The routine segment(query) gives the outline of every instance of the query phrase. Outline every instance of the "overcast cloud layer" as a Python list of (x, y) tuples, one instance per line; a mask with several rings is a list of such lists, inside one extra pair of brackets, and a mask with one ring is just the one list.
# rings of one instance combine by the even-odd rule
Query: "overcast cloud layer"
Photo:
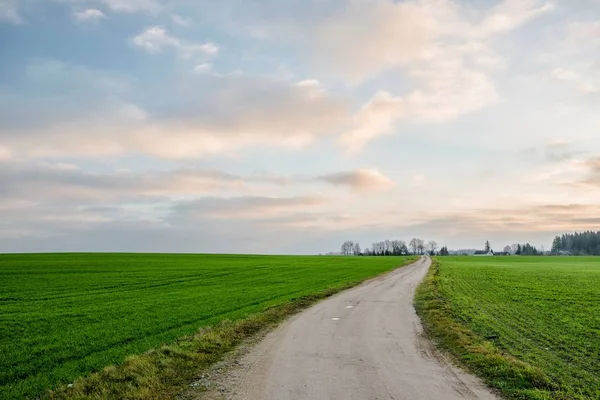
[(337, 250), (343, 240), (358, 240), (365, 247), (375, 240), (420, 237), (453, 247), (479, 247), (488, 239), (497, 249), (519, 241), (548, 246), (556, 233), (600, 228), (600, 2), (596, 0), (507, 0), (485, 1), (449, 0), (317, 0), (196, 2), (187, 0), (0, 0), (0, 251), (113, 251), (317, 253)]

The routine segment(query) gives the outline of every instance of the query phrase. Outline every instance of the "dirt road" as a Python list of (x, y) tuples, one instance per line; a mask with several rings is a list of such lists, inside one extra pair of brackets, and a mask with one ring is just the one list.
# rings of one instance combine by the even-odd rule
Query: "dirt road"
[(241, 359), (240, 365), (230, 372), (228, 398), (248, 400), (365, 400), (384, 399), (409, 400), (428, 399), (497, 399), (494, 395), (475, 378), (464, 373), (445, 362), (422, 337), (422, 327), (412, 305), (414, 290), (427, 272), (430, 262), (429, 258), (422, 258), (417, 262), (321, 302), (291, 319), (270, 334), (252, 350)]

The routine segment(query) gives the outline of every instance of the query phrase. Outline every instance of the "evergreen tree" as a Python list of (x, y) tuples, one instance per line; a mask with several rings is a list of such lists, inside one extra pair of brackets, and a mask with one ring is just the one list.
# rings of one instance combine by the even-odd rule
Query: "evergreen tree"
[(566, 251), (578, 255), (600, 255), (600, 232), (586, 231), (586, 232), (570, 234), (565, 234), (561, 236), (558, 236), (554, 239), (552, 247), (552, 252)]
[(561, 250), (562, 244), (561, 238), (560, 236), (556, 236), (553, 241), (551, 251), (553, 253), (555, 253)]

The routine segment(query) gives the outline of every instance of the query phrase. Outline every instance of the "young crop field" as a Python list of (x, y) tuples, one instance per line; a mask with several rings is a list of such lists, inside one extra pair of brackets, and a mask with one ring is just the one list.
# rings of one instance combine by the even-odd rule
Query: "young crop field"
[(406, 257), (337, 257), (126, 254), (41, 254), (37, 255), (0, 255), (0, 399), (32, 398), (49, 388), (71, 382), (77, 377), (123, 361), (127, 355), (140, 353), (226, 319), (237, 320), (272, 306), (286, 303), (292, 299), (357, 282), (392, 269), (406, 262)]
[(438, 268), (434, 268), (418, 292), (416, 305), (428, 331), (439, 343), (508, 397), (518, 399), (600, 399), (600, 258), (588, 257), (448, 257), (439, 259)]

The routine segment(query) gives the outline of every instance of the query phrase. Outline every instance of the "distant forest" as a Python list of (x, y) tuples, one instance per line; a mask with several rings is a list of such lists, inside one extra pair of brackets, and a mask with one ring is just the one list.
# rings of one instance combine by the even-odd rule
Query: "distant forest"
[(552, 245), (552, 253), (557, 253), (563, 251), (570, 252), (575, 255), (600, 255), (600, 232), (596, 232), (588, 231), (588, 232), (569, 234), (565, 234), (561, 236), (556, 236)]

